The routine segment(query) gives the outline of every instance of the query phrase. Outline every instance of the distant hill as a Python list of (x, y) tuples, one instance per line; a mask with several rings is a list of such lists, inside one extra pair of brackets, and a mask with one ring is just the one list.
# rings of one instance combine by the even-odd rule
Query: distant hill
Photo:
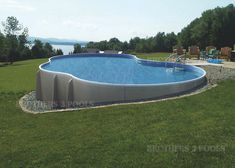
[(28, 37), (28, 41), (32, 43), (36, 40), (36, 39), (42, 41), (44, 43), (49, 43), (53, 45), (71, 45), (78, 44), (78, 43), (83, 46), (84, 46), (89, 42), (85, 41), (82, 41), (69, 39), (65, 39), (49, 38), (33, 37)]

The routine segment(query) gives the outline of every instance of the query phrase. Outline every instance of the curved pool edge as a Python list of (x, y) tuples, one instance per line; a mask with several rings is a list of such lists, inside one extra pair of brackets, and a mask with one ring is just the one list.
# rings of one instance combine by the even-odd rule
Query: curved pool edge
[[(67, 56), (54, 56), (56, 57), (49, 58), (48, 62), (44, 63), (39, 66), (39, 70), (37, 74), (36, 91), (36, 96), (38, 100), (47, 101), (51, 101), (56, 102), (60, 106), (64, 107), (68, 107), (81, 104), (94, 105), (107, 104), (127, 102), (134, 102), (138, 101), (151, 100), (179, 95), (192, 91), (206, 84), (206, 74), (205, 70), (195, 66), (186, 65), (182, 64), (176, 64), (174, 65), (187, 67), (194, 68), (203, 72), (203, 75), (197, 78), (190, 80), (177, 82), (156, 84), (114, 84), (97, 82), (84, 80), (77, 77), (71, 74), (60, 72), (51, 71), (43, 69), (43, 66), (49, 63), (54, 59), (58, 59), (64, 57), (69, 57)], [(156, 63), (175, 64), (170, 62), (159, 62), (141, 59), (133, 55), (124, 55), (137, 60), (138, 61), (156, 64)], [(98, 54), (101, 56), (105, 56), (105, 54)], [(79, 56), (77, 55), (68, 55), (71, 56)], [(83, 54), (84, 57), (87, 54)], [(123, 55), (117, 55), (122, 57)], [(112, 54), (116, 56), (116, 54)]]
[[(158, 61), (143, 59), (137, 57), (137, 56), (129, 54), (104, 54), (106, 53), (98, 54), (96, 54), (84, 53), (80, 54), (64, 55), (54, 56), (48, 59), (48, 61), (39, 65), (39, 70), (45, 71), (46, 72), (53, 73), (64, 74), (72, 77), (79, 80), (89, 83), (104, 85), (108, 85), (125, 86), (151, 86), (168, 85), (174, 85), (174, 84), (190, 82), (196, 80), (197, 80), (206, 76), (206, 71), (203, 69), (193, 65), (183, 64), (171, 62), (162, 61)], [(188, 67), (192, 67), (197, 70), (202, 71), (203, 74), (200, 77), (189, 80), (185, 80), (183, 81), (166, 83), (152, 84), (122, 84), (110, 83), (93, 81), (82, 79), (71, 74), (63, 72), (53, 71), (47, 70), (43, 68), (42, 67), (50, 63), (53, 59), (57, 59), (69, 57), (80, 57), (81, 55), (85, 56), (89, 55), (96, 55), (110, 57), (110, 56), (115, 57), (119, 56), (120, 57), (126, 56), (127, 58), (131, 58), (141, 62), (142, 63), (146, 63), (146, 62), (155, 64), (158, 63), (166, 65), (176, 65), (179, 67), (184, 67), (182, 68)]]

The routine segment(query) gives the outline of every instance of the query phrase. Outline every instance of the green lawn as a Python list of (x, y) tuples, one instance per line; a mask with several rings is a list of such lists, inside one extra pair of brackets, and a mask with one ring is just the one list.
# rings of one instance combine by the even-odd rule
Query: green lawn
[(169, 57), (171, 53), (165, 53), (161, 52), (163, 53), (136, 53), (133, 55), (137, 55), (139, 58), (152, 60), (159, 61), (165, 61), (167, 57)]
[(3, 92), (18, 92), (34, 90), (36, 77), (35, 75), (38, 70), (38, 66), (42, 63), (46, 62), (49, 59), (34, 59), (36, 60), (31, 60), (16, 62), (12, 65), (4, 66), (0, 67), (0, 91)]
[[(46, 59), (18, 62), (10, 66), (4, 67), (0, 67), (0, 157), (0, 167), (74, 167), (164, 167), (233, 167), (235, 158), (235, 87), (235, 81), (227, 81), (220, 83), (218, 87), (197, 95), (180, 99), (161, 102), (138, 105), (127, 105), (103, 108), (99, 109), (82, 110), (74, 112), (55, 113), (51, 113), (39, 115), (33, 115), (22, 112), (17, 103), (20, 97), (34, 88), (35, 80), (35, 75), (39, 64), (46, 61)], [(151, 149), (154, 144), (155, 150)], [(160, 147), (159, 151), (156, 147)]]

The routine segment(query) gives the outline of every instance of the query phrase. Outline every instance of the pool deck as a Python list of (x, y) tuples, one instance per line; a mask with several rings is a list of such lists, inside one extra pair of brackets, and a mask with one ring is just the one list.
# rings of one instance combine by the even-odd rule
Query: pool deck
[(186, 64), (198, 66), (204, 66), (209, 65), (221, 67), (235, 69), (235, 62), (231, 62), (225, 61), (221, 64), (217, 64), (209, 63), (205, 60), (200, 60), (188, 59), (187, 61), (186, 59)]

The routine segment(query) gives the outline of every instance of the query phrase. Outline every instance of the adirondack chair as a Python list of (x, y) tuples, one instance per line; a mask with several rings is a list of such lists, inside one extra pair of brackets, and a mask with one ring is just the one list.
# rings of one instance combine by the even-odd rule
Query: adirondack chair
[(184, 50), (182, 46), (174, 46), (173, 49), (173, 53), (177, 54), (178, 55), (183, 55), (184, 54)]
[(229, 60), (231, 59), (231, 55), (232, 49), (229, 47), (224, 47), (222, 48), (221, 49), (221, 54), (219, 56), (220, 59), (224, 59)]
[(200, 55), (200, 50), (198, 46), (190, 46), (188, 49), (188, 53), (190, 58), (196, 57), (198, 60)]

